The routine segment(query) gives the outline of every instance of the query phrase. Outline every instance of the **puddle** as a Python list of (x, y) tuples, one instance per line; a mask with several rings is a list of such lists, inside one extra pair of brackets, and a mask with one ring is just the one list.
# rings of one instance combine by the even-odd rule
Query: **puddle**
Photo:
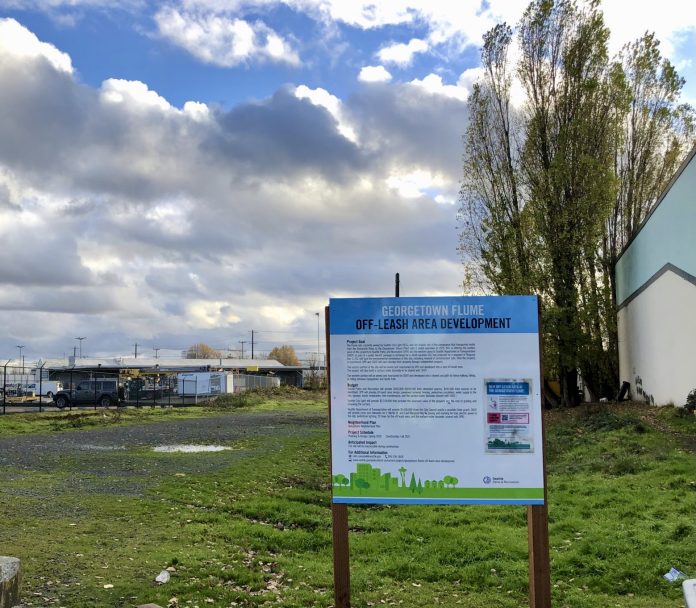
[(170, 445), (157, 446), (152, 449), (156, 452), (175, 453), (216, 452), (228, 450), (231, 448), (225, 446), (215, 445), (178, 444)]

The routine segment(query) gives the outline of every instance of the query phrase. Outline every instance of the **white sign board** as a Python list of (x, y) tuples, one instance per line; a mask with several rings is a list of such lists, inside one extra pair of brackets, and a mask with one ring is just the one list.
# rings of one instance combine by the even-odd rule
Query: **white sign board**
[(333, 503), (442, 504), (544, 504), (544, 478), (540, 386), (540, 359), (537, 297), (530, 296), (489, 297), (389, 298), (331, 299), (330, 304), (331, 439)]

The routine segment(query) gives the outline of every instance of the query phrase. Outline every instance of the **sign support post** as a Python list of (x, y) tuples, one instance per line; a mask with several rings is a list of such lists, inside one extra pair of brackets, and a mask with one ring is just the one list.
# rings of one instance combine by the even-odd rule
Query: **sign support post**
[[(335, 608), (350, 608), (350, 579), (348, 509), (348, 505), (331, 502), (332, 517), (332, 528)], [(331, 377), (329, 372), (330, 368), (330, 319), (329, 308), (328, 305), (325, 309), (326, 359), (326, 367), (328, 390), (329, 422), (329, 431), (331, 434)]]
[(541, 306), (539, 302), (538, 307), (540, 387), (541, 403), (541, 440), (544, 447), (543, 456), (543, 471), (544, 503), (540, 505), (531, 505), (527, 506), (529, 566), (529, 600), (530, 608), (551, 608), (550, 560), (549, 545), (546, 461), (545, 443), (546, 441), (543, 414), (544, 403), (543, 364), (543, 346), (541, 330)]
[(551, 604), (550, 571), (548, 534), (548, 515), (547, 504), (542, 505), (528, 505), (528, 515), (529, 573), (529, 600), (530, 608), (550, 608)]

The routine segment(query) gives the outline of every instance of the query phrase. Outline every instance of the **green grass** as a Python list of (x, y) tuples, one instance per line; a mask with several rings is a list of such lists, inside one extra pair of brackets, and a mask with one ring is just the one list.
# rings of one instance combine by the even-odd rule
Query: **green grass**
[[(333, 605), (327, 431), (319, 422), (303, 435), (289, 435), (282, 427), (272, 436), (247, 439), (232, 446), (236, 450), (212, 454), (155, 454), (142, 450), (129, 453), (131, 465), (148, 487), (142, 496), (108, 490), (111, 476), (77, 471), (77, 461), (68, 459), (53, 473), (19, 470), (0, 473), (0, 553), (21, 557), (25, 568), (24, 598), (28, 606), (117, 607), (153, 602), (165, 607), (174, 596), (179, 606), (241, 606), (328, 607)], [(622, 607), (661, 608), (682, 606), (680, 586), (661, 579), (672, 565), (696, 577), (696, 500), (695, 459), (682, 440), (696, 437), (696, 422), (675, 418), (670, 412), (615, 406), (551, 412), (547, 421), (549, 518), (554, 606), (576, 608)], [(349, 508), (352, 590), (355, 607), (391, 605), (409, 607), (452, 606), (516, 608), (527, 606), (527, 564), (526, 511), (524, 507), (364, 506)], [(323, 411), (324, 401), (272, 395), (244, 410)], [(167, 565), (176, 568), (168, 585), (155, 586), (153, 578)], [(656, 430), (643, 418), (646, 411), (668, 430)], [(100, 453), (105, 465), (124, 454)], [(102, 490), (85, 494), (81, 486), (93, 484)], [(113, 486), (123, 480), (114, 470)], [(208, 463), (203, 474), (196, 462)]]

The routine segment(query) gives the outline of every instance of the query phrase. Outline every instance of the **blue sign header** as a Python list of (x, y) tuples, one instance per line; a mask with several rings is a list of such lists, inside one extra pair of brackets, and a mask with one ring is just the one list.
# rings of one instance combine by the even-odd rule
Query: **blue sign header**
[(351, 298), (330, 299), (330, 330), (332, 335), (385, 334), (494, 333), (538, 333), (538, 298), (534, 296), (464, 296), (458, 297)]

